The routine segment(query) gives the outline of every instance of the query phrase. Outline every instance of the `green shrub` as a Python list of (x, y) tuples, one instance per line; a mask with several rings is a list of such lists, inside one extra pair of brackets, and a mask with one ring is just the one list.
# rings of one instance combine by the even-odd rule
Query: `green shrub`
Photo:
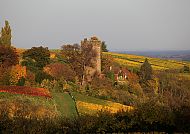
[(190, 72), (189, 66), (185, 65), (184, 64), (183, 71), (185, 73), (186, 73)]
[(23, 77), (20, 79), (19, 80), (17, 84), (17, 86), (24, 86), (25, 84), (25, 78)]
[(51, 76), (48, 74), (42, 71), (38, 71), (35, 75), (35, 81), (40, 84), (44, 79), (46, 79), (53, 80), (52, 76)]

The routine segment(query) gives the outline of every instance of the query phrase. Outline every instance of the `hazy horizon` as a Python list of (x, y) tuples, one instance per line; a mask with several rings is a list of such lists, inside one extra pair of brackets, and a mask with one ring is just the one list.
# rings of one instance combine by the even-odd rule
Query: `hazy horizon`
[(56, 49), (61, 47), (61, 45), (67, 44), (78, 43), (85, 38), (89, 38), (95, 35), (106, 42), (109, 50), (146, 51), (152, 51), (159, 50), (157, 51), (170, 50), (190, 50), (190, 7), (189, 9), (190, 1), (188, 0), (122, 0), (118, 1), (114, 0), (98, 0), (94, 1), (84, 0), (75, 1), (73, 0), (34, 0), (30, 1), (22, 0), (18, 0), (14, 1), (10, 0), (1, 0), (0, 5), (0, 27), (4, 26), (4, 21), (8, 20), (11, 26), (13, 32), (12, 33), (13, 37), (12, 44), (19, 48), (30, 48), (33, 46), (38, 46), (42, 45)]

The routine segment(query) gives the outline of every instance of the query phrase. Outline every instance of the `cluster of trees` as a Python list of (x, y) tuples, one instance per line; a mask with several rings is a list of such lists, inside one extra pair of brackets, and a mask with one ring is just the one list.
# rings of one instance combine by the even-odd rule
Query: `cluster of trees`
[[(44, 67), (50, 63), (50, 50), (49, 52), (48, 48), (45, 48), (41, 46), (39, 47), (32, 47), (32, 48), (25, 51), (22, 55), (22, 63), (21, 61), (22, 66), (26, 66), (28, 72), (30, 72), (34, 74), (35, 78), (35, 82), (40, 83), (45, 79), (51, 79), (51, 76), (44, 72), (43, 69)], [(28, 79), (28, 81), (33, 81), (30, 79)]]
[(8, 67), (14, 66), (14, 65), (18, 64), (19, 60), (18, 59), (18, 55), (15, 48), (7, 46), (1, 45), (0, 46), (0, 63), (1, 67), (7, 68)]
[[(164, 71), (160, 71), (155, 74), (154, 73), (150, 63), (149, 63), (147, 58), (137, 72), (130, 71), (127, 75), (127, 80), (123, 83), (115, 84), (115, 75), (113, 71), (111, 71), (110, 66), (119, 66), (114, 64), (113, 59), (110, 55), (102, 55), (102, 72), (106, 75), (102, 77), (95, 76), (92, 80), (91, 83), (85, 84), (87, 72), (86, 71), (86, 67), (94, 67), (92, 60), (97, 54), (94, 50), (92, 45), (87, 43), (81, 46), (77, 44), (71, 45), (70, 44), (62, 46), (61, 51), (59, 54), (59, 60), (51, 60), (50, 55), (50, 51), (45, 47), (33, 47), (23, 52), (21, 61), (19, 64), (19, 56), (16, 51), (16, 50), (11, 44), (11, 29), (8, 21), (5, 21), (5, 25), (2, 29), (0, 35), (0, 85), (18, 85), (39, 86), (43, 86), (51, 90), (58, 87), (59, 91), (63, 90), (68, 83), (70, 89), (93, 96), (122, 103), (128, 105), (132, 105), (136, 107), (135, 111), (131, 115), (128, 113), (119, 113), (115, 115), (106, 114), (102, 114), (97, 117), (91, 117), (87, 116), (78, 118), (74, 123), (66, 122), (69, 124), (61, 124), (70, 128), (77, 128), (74, 130), (69, 130), (67, 131), (95, 132), (99, 132), (103, 131), (108, 132), (116, 132), (121, 130), (122, 132), (135, 131), (167, 131), (172, 130), (189, 132), (189, 125), (182, 126), (183, 123), (190, 124), (187, 118), (189, 118), (190, 102), (189, 80), (182, 76), (179, 76), (177, 72)], [(102, 41), (102, 51), (107, 52), (106, 44)], [(189, 72), (189, 67), (184, 65), (183, 72)], [(63, 130), (54, 124), (55, 132)], [(14, 123), (11, 119), (7, 123)], [(83, 85), (77, 91), (79, 85)], [(106, 118), (109, 122), (104, 123)], [(51, 127), (48, 124), (47, 127)]]
[[(52, 79), (52, 77), (56, 79), (61, 76), (67, 81), (74, 81), (77, 79), (82, 85), (85, 81), (86, 69), (87, 65), (89, 67), (93, 67), (92, 60), (92, 58), (96, 56), (96, 52), (93, 50), (93, 46), (90, 44), (83, 45), (81, 46), (77, 44), (73, 44), (75, 45), (66, 45), (62, 46), (61, 54), (59, 54), (63, 56), (61, 57), (66, 64), (59, 64), (57, 63), (49, 65), (51, 61), (50, 58), (50, 52), (48, 48), (40, 47), (32, 47), (32, 48), (25, 51), (22, 55), (22, 59), (20, 64), (23, 66), (26, 66), (27, 73), (28, 74), (22, 77), (19, 76), (19, 79), (23, 78), (26, 79), (32, 83), (32, 81), (39, 83), (40, 83), (45, 79)], [(10, 71), (12, 67), (17, 65), (17, 69), (18, 68), (19, 60), (19, 56), (17, 53), (16, 48), (14, 48), (11, 44), (11, 40), (12, 36), (11, 33), (11, 29), (8, 21), (5, 21), (5, 25), (2, 29), (0, 35), (0, 64), (1, 70), (0, 74), (6, 74), (7, 71), (7, 75), (4, 77), (1, 75), (2, 79), (0, 80), (3, 81), (3, 79), (7, 79), (7, 82), (0, 83), (3, 84), (10, 85), (9, 79), (12, 79), (10, 78), (5, 78), (6, 77), (10, 77)], [(102, 45), (102, 51), (104, 52), (108, 52), (107, 47), (104, 40), (103, 40)], [(44, 69), (48, 64), (50, 69), (51, 67), (51, 72), (44, 71)], [(58, 67), (59, 69), (58, 70), (52, 69), (54, 67)], [(63, 73), (59, 73), (59, 76), (56, 76), (60, 70)], [(68, 78), (68, 74), (71, 74)]]
[[(86, 80), (85, 75), (87, 75), (86, 67), (94, 67), (94, 65), (91, 59), (97, 55), (93, 48), (93, 46), (87, 42), (87, 44), (81, 46), (77, 44), (71, 45), (70, 44), (62, 46), (60, 54), (63, 62), (57, 61), (52, 61), (50, 58), (50, 52), (48, 49), (41, 46), (39, 47), (33, 47), (23, 52), (22, 55), (21, 65), (19, 65), (19, 57), (17, 53), (15, 48), (11, 44), (11, 29), (8, 21), (5, 21), (5, 26), (2, 28), (0, 36), (0, 74), (1, 84), (8, 85), (24, 85), (26, 81), (26, 85), (31, 85), (41, 84), (45, 79), (52, 80), (68, 82), (79, 83), (82, 85)], [(125, 87), (120, 85), (116, 87), (114, 83), (115, 79), (114, 72), (110, 70), (110, 66), (118, 66), (113, 64), (113, 58), (109, 55), (104, 55), (103, 53), (102, 57), (102, 71), (105, 75), (106, 78), (101, 78), (95, 77), (93, 81), (86, 85), (89, 88), (83, 87), (81, 88), (88, 89), (92, 88), (91, 94), (95, 93), (95, 96), (100, 96), (97, 94), (102, 94), (103, 90), (107, 93), (103, 96), (110, 96), (109, 94), (112, 89), (126, 88), (129, 93), (142, 94), (141, 90), (146, 91), (150, 91), (161, 89), (158, 80), (162, 77), (156, 76), (158, 79), (155, 79), (151, 65), (146, 58), (145, 61), (140, 68), (139, 72), (131, 72), (128, 77)], [(116, 92), (111, 92), (111, 98), (118, 98), (120, 91)], [(107, 52), (107, 47), (104, 41), (102, 43), (102, 51)], [(189, 72), (189, 67), (184, 65), (184, 72)], [(98, 81), (101, 81), (102, 89), (100, 87), (96, 87)], [(15, 74), (16, 70), (22, 70), (17, 74)], [(93, 90), (98, 88), (99, 92)], [(22, 68), (26, 65), (26, 69)], [(113, 93), (119, 94), (115, 96)], [(129, 96), (128, 92), (126, 96)], [(155, 93), (154, 91), (150, 93)], [(106, 91), (109, 89), (110, 91)], [(121, 101), (122, 103), (125, 101)]]
[(8, 21), (5, 21), (5, 25), (6, 26), (2, 27), (2, 29), (0, 33), (0, 63), (1, 67), (7, 68), (8, 67), (18, 64), (18, 56), (16, 52), (16, 49), (15, 48), (11, 46), (11, 37), (12, 37), (11, 33), (11, 29)]
[(0, 33), (0, 83), (1, 85), (5, 85), (15, 83), (17, 83), (22, 76), (18, 75), (18, 77), (17, 78), (14, 74), (14, 70), (11, 68), (18, 68), (13, 66), (17, 65), (19, 62), (19, 57), (16, 51), (16, 47), (15, 49), (11, 44), (11, 37), (12, 37), (11, 33), (11, 29), (8, 21), (5, 21), (5, 25), (2, 29)]
[(84, 83), (85, 79), (86, 71), (86, 67), (93, 67), (92, 58), (96, 56), (97, 54), (95, 50), (94, 50), (92, 45), (87, 43), (87, 44), (81, 46), (77, 44), (71, 45), (66, 45), (62, 46), (62, 51), (61, 51), (65, 58), (67, 62), (70, 66), (75, 72), (77, 76), (79, 81), (80, 81), (81, 85)]
[[(20, 60), (16, 48), (12, 47), (11, 40), (12, 36), (11, 33), (11, 29), (8, 21), (5, 21), (5, 25), (2, 29), (0, 35), (0, 84), (3, 85), (23, 85), (25, 84), (25, 80), (26, 78), (30, 78), (30, 72), (34, 73), (35, 81), (40, 83), (41, 81), (49, 76), (43, 72), (43, 67), (50, 63), (50, 53), (48, 49), (49, 48), (38, 47), (34, 47), (30, 49), (25, 51), (22, 56), (22, 61), (20, 66), (19, 62)], [(26, 66), (27, 68), (23, 67)]]

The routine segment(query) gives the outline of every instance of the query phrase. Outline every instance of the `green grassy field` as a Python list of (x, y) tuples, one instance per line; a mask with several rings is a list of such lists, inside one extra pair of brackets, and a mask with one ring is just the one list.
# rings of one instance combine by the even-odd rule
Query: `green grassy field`
[(72, 93), (72, 94), (76, 100), (76, 101), (80, 101), (90, 103), (102, 105), (107, 105), (107, 101), (93, 97), (89, 96), (86, 96), (82, 94), (75, 92)]
[(53, 99), (55, 101), (57, 110), (61, 113), (61, 116), (66, 117), (73, 117), (77, 116), (77, 112), (75, 107), (75, 103), (68, 93), (52, 93)]

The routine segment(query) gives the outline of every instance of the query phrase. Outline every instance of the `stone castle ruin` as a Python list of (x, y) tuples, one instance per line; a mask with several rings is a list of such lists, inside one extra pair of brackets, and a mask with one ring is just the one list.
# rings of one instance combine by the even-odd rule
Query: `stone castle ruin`
[(82, 42), (81, 40), (81, 46), (85, 45), (87, 44), (92, 45), (93, 50), (96, 52), (96, 56), (92, 58), (92, 61), (91, 61), (93, 65), (93, 67), (86, 67), (86, 79), (89, 83), (95, 75), (100, 75), (101, 73), (101, 46), (102, 42), (96, 37), (92, 37), (88, 40), (86, 37)]

